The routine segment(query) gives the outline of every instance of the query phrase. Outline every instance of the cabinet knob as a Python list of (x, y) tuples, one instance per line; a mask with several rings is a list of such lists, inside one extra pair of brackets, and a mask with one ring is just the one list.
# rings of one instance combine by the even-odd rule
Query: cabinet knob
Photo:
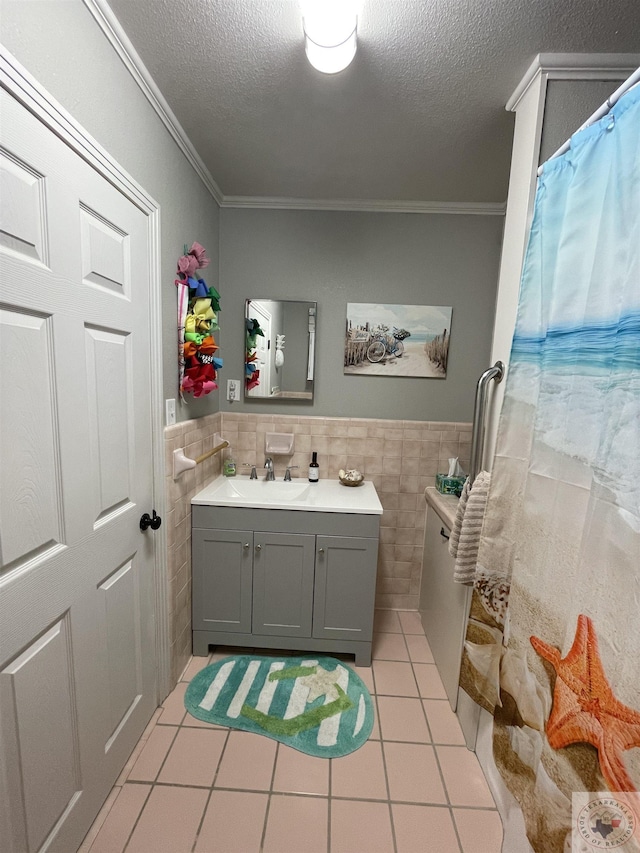
[(319, 554), (324, 554), (325, 550), (324, 548), (319, 548), (318, 551)]
[(245, 543), (243, 547), (246, 551), (247, 550), (250, 548), (250, 543)]
[(262, 550), (262, 545), (258, 544), (255, 546), (255, 550), (258, 552)]

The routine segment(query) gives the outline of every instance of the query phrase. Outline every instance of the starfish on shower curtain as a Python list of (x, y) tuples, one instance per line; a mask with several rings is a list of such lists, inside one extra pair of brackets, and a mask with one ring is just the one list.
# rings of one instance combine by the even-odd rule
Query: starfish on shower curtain
[(551, 748), (558, 749), (579, 742), (589, 743), (597, 748), (600, 767), (606, 782), (612, 792), (638, 792), (623, 762), (622, 752), (640, 746), (640, 713), (622, 703), (615, 697), (606, 677), (599, 655), (596, 632), (591, 619), (582, 614), (578, 618), (575, 639), (566, 657), (561, 659), (559, 650), (534, 636), (530, 636), (530, 642), (538, 654), (552, 665), (557, 673), (552, 710), (546, 725), (546, 734)]

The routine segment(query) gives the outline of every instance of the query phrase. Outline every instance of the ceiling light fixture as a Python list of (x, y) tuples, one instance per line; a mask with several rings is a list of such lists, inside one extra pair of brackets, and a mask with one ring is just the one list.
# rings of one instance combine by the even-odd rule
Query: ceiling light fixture
[(326, 74), (333, 74), (343, 70), (350, 64), (356, 52), (357, 42), (357, 16), (354, 3), (347, 0), (303, 0), (302, 5), (306, 55), (311, 65), (319, 71)]

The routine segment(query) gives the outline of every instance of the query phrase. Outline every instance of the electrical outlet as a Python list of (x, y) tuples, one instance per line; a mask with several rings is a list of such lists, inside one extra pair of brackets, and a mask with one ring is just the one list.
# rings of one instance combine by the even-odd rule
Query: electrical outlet
[(240, 400), (240, 380), (227, 379), (227, 400), (232, 402)]
[(166, 426), (170, 426), (176, 424), (176, 403), (175, 399), (168, 399), (165, 401), (166, 407)]

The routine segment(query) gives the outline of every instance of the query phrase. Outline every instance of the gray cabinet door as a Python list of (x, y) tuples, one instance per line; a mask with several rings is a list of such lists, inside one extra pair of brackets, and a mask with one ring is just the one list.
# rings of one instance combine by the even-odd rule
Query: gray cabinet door
[(459, 679), (468, 615), (473, 587), (453, 582), (455, 559), (449, 554), (447, 537), (449, 532), (433, 508), (429, 507), (427, 512), (424, 557), (419, 608), (423, 626), (452, 709), (456, 711)]
[(313, 637), (360, 641), (371, 641), (374, 611), (378, 540), (346, 537), (318, 536), (316, 540), (316, 560), (313, 625)]
[(253, 634), (258, 635), (276, 635), (286, 637), (310, 637), (312, 617), (315, 537), (307, 534), (295, 534), (254, 532), (253, 602)]
[(212, 630), (250, 634), (251, 630), (253, 533), (248, 531), (205, 529), (192, 530), (192, 572), (193, 578), (192, 591), (193, 627), (195, 631)]

